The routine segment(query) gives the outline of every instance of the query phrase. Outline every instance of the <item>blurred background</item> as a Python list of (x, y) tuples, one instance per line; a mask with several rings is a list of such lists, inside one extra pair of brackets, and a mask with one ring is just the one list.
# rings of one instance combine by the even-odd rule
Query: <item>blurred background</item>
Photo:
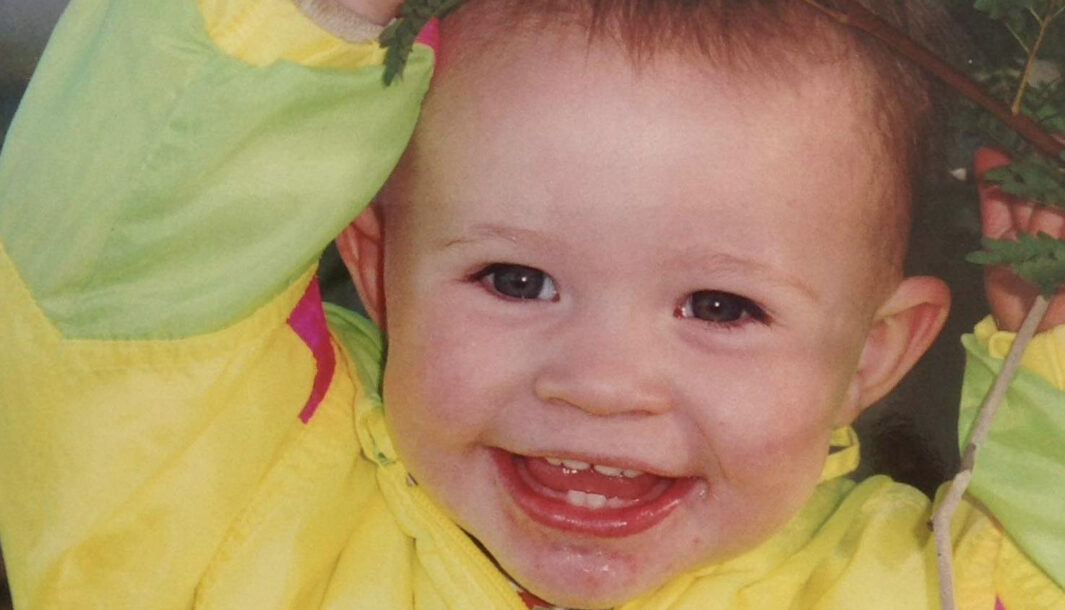
[[(955, 421), (964, 358), (957, 338), (985, 314), (979, 268), (964, 261), (965, 254), (979, 248), (979, 221), (973, 184), (947, 177), (949, 170), (967, 166), (969, 153), (981, 142), (972, 136), (953, 137), (946, 167), (931, 168), (915, 225), (909, 266), (912, 272), (942, 276), (951, 284), (956, 303), (945, 330), (928, 355), (894, 393), (865, 414), (857, 424), (863, 447), (863, 460), (857, 478), (883, 472), (930, 493), (956, 470), (958, 461)], [(53, 26), (67, 0), (0, 0), (0, 144)], [(972, 9), (970, 0), (942, 0), (975, 41), (974, 47), (963, 49), (962, 59), (972, 66), (1009, 63), (1005, 58), (1017, 55), (1017, 43), (1007, 28)], [(321, 269), (323, 291), (327, 299), (358, 309), (358, 303), (334, 251), (325, 254)], [(1065, 61), (1065, 44), (1049, 45), (1051, 60), (1059, 69)], [(0, 610), (11, 608), (0, 559)]]

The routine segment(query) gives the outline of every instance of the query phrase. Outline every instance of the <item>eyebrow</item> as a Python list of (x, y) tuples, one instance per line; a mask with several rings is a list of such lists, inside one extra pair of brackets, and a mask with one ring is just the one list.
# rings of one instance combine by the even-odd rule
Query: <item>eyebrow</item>
[(706, 252), (702, 251), (686, 252), (680, 251), (677, 256), (677, 260), (681, 260), (687, 265), (747, 274), (755, 274), (773, 283), (786, 286), (798, 291), (816, 303), (820, 303), (820, 296), (808, 285), (799, 278), (777, 271), (774, 267), (760, 261), (739, 257), (723, 252)]
[(447, 249), (457, 246), (469, 244), (488, 239), (506, 241), (512, 243), (520, 242), (533, 243), (551, 246), (560, 246), (560, 241), (533, 230), (490, 223), (482, 223), (473, 226), (463, 235), (448, 239), (442, 243), (441, 249)]

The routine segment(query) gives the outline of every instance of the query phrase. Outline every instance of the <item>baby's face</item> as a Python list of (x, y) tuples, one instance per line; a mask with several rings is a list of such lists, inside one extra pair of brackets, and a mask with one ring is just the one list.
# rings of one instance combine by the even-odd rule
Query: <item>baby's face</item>
[(862, 132), (865, 115), (834, 68), (813, 69), (797, 83), (751, 83), (723, 72), (659, 66), (635, 74), (625, 56), (608, 49), (560, 45), (557, 50), (515, 39), (496, 55), (442, 68), (411, 154), (386, 196), (384, 269), (389, 353), (385, 382), (388, 418), (398, 449), (419, 484), (519, 582), (553, 603), (597, 608), (632, 598), (686, 569), (737, 554), (766, 539), (799, 510), (820, 478), (831, 428), (849, 422), (855, 413), (852, 384), (873, 311), (868, 219), (879, 189), (879, 148)]

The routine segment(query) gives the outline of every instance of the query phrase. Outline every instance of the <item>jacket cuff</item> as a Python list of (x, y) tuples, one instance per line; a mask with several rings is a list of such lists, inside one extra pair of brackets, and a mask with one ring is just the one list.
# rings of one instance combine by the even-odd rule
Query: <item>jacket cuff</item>
[(292, 0), (296, 5), (307, 17), (324, 30), (348, 42), (369, 42), (377, 39), (384, 27), (375, 23), (366, 20), (356, 13), (344, 7), (336, 0)]
[[(1028, 346), (1022, 360), (1023, 367), (1037, 374), (1059, 390), (1065, 390), (1065, 323), (1036, 335)], [(988, 316), (977, 324), (973, 334), (976, 341), (993, 358), (1004, 359), (1013, 343), (1017, 333), (999, 330), (992, 316)]]
[(200, 10), (207, 33), (216, 46), (232, 57), (252, 66), (262, 67), (281, 62), (294, 63), (305, 67), (348, 70), (380, 65), (386, 54), (374, 38), (381, 29), (336, 4), (334, 0), (194, 0)]

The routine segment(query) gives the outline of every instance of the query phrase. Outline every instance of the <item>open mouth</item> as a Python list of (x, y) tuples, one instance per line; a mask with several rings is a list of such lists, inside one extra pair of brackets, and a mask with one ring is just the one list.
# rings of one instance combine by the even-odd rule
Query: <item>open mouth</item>
[(697, 479), (666, 477), (640, 471), (559, 458), (524, 456), (493, 449), (493, 458), (516, 504), (532, 519), (544, 525), (576, 533), (605, 537), (623, 537), (643, 532), (664, 520), (694, 488)]

